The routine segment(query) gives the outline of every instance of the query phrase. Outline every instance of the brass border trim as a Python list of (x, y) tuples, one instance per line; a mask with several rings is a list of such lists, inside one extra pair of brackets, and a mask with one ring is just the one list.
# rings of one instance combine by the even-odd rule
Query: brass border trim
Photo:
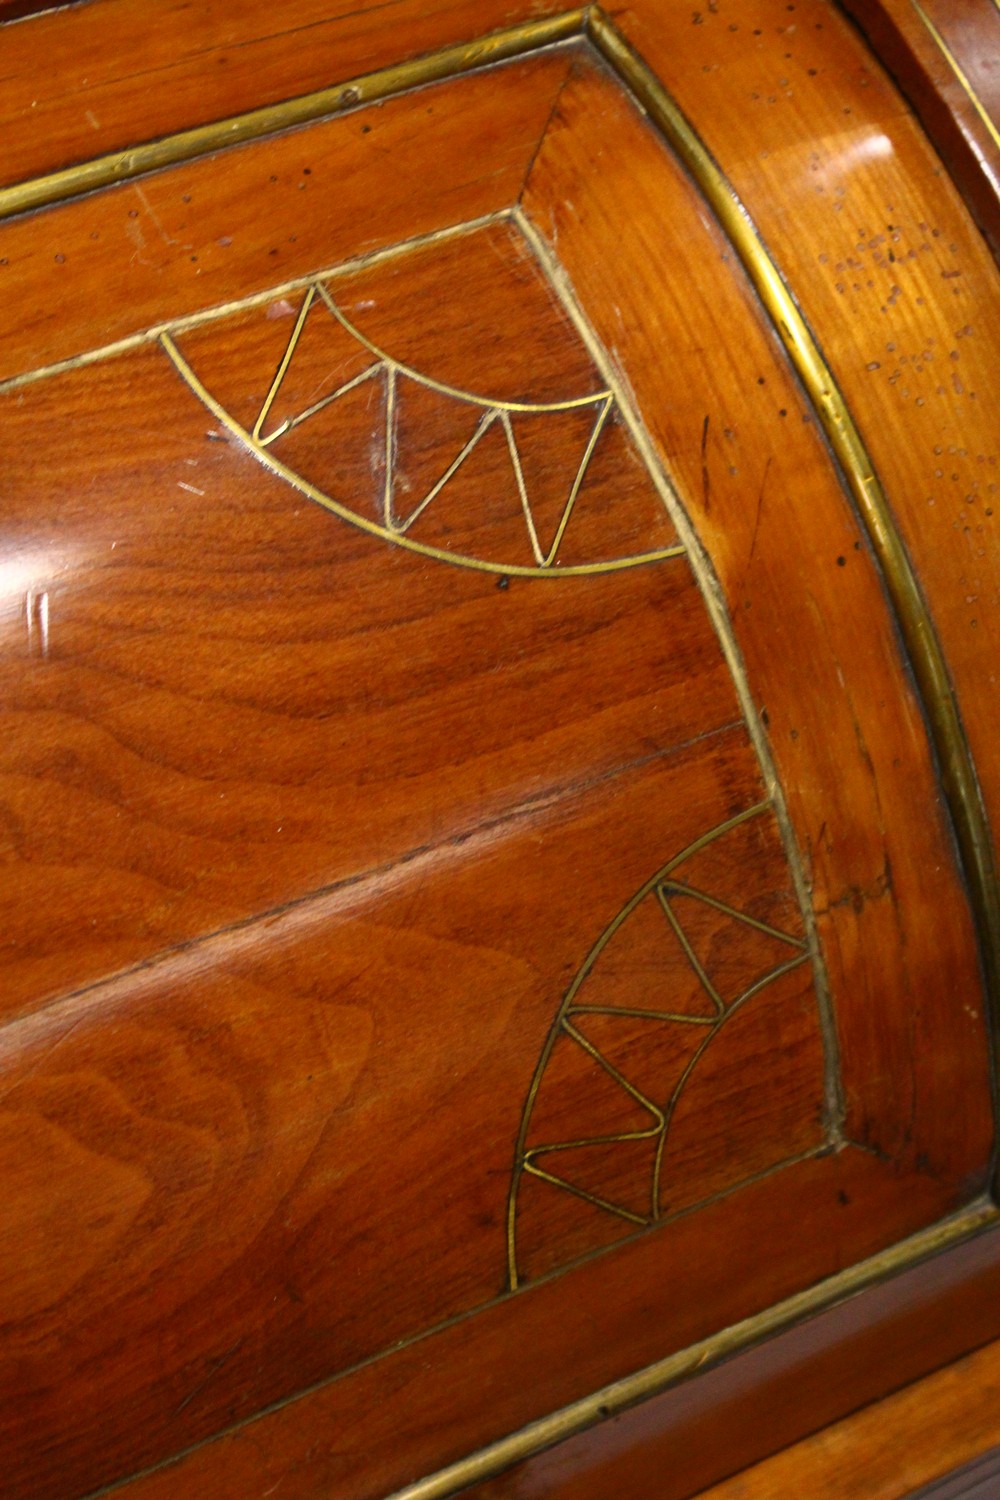
[(49, 206), (98, 189), (124, 183), (144, 174), (338, 114), (431, 83), (442, 81), (503, 61), (533, 53), (547, 46), (583, 35), (587, 12), (581, 8), (532, 22), (527, 22), (361, 75), (320, 90), (143, 143), (0, 189), (0, 220)]
[[(1000, 151), (1000, 132), (958, 60), (934, 22), (925, 10), (919, 0), (911, 0), (912, 8), (951, 70), (983, 124), (994, 146)], [(995, 5), (1000, 9), (1000, 0), (994, 0)]]
[(392, 1493), (386, 1500), (448, 1500), (472, 1484), (482, 1482), (636, 1405), (815, 1314), (866, 1289), (900, 1271), (982, 1233), (1000, 1222), (1000, 1210), (981, 1202), (957, 1216), (918, 1233), (863, 1262), (685, 1349), (604, 1387), (442, 1469)]
[(880, 567), (927, 718), (945, 800), (952, 821), (978, 937), (994, 1054), (1000, 1049), (1000, 890), (985, 806), (937, 632), (881, 482), (845, 398), (813, 334), (738, 193), (684, 114), (653, 72), (597, 5), (587, 13), (587, 34), (618, 79), (626, 87), (692, 177), (740, 259), (808, 395), (840, 467)]
[[(582, 36), (588, 39), (689, 172), (742, 262), (815, 408), (879, 561), (923, 702), (976, 918), (995, 1037), (1000, 989), (1000, 898), (986, 815), (939, 640), (887, 500), (855, 422), (816, 341), (737, 193), (673, 98), (599, 7), (588, 6), (526, 23), (365, 74), (318, 91), (157, 139), (0, 189), (0, 221), (285, 130)], [(982, 1201), (855, 1266), (539, 1420), (394, 1493), (390, 1500), (442, 1500), (641, 1402), (810, 1316), (1000, 1224), (1000, 1209)], [(104, 348), (4, 382), (3, 390), (86, 363), (169, 334), (162, 325)], [(203, 314), (167, 327), (199, 322)]]

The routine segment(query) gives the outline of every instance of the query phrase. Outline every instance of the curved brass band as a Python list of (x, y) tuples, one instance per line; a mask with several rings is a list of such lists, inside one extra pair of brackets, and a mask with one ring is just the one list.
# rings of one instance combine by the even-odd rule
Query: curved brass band
[(884, 491), (844, 397), (812, 333), (736, 191), (686, 117), (642, 58), (635, 52), (597, 6), (587, 16), (588, 35), (693, 177), (741, 260), (790, 357), (821, 422), (869, 536), (898, 621), (927, 717), (946, 803), (952, 819), (978, 932), (995, 1050), (1000, 1023), (1000, 896), (990, 832), (977, 778), (938, 636)]
[(363, 75), (320, 90), (86, 161), (0, 190), (0, 220), (130, 180), (138, 176), (386, 98), (419, 86), (441, 81), (484, 66), (511, 59), (581, 34), (585, 26), (585, 10), (577, 9), (556, 16), (522, 24)]
[(1000, 1216), (993, 1206), (981, 1204), (915, 1235), (888, 1250), (721, 1332), (601, 1389), (392, 1494), (386, 1500), (447, 1500), (519, 1463), (622, 1412), (767, 1337), (771, 1337), (823, 1309), (856, 1294), (926, 1258), (958, 1244), (995, 1225)]
[[(813, 336), (732, 185), (659, 80), (598, 7), (584, 7), (464, 43), (303, 96), (180, 133), (0, 189), (0, 219), (48, 205), (420, 86), (530, 53), (542, 47), (586, 35), (690, 172), (744, 265), (819, 416), (879, 560), (925, 708), (976, 917), (995, 1036), (1000, 968), (1000, 911), (992, 847), (979, 788), (936, 632), (884, 493), (853, 418)], [(804, 1292), (576, 1402), (399, 1491), (393, 1500), (443, 1500), (681, 1381), (708, 1366), (981, 1231), (1000, 1223), (1000, 1211), (981, 1203)], [(162, 328), (137, 336), (136, 343), (158, 335), (180, 369), (180, 355)], [(275, 459), (257, 445), (258, 457), (275, 468)], [(330, 498), (308, 489), (304, 491), (334, 509)], [(50, 374), (79, 361), (71, 360), (39, 373)], [(131, 346), (128, 339), (94, 357)]]

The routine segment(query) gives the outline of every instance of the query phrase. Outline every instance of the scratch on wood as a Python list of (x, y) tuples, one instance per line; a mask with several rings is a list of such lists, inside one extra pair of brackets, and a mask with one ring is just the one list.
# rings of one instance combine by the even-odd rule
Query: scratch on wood
[(758, 534), (764, 495), (770, 467), (772, 462), (773, 455), (768, 455), (758, 495), (755, 519), (750, 548), (747, 560), (747, 572), (753, 560)]
[(188, 1394), (180, 1403), (175, 1410), (175, 1416), (180, 1414), (208, 1384), (227, 1362), (238, 1350), (245, 1340), (241, 1338), (229, 1349), (210, 1363), (206, 1373), (202, 1379)]

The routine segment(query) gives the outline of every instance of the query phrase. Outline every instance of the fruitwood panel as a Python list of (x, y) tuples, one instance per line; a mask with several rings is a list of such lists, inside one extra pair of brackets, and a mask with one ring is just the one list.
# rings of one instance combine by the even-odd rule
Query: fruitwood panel
[(382, 0), (374, 5), (342, 0), (296, 0), (294, 7), (278, 10), (265, 0), (250, 0), (238, 8), (193, 6), (180, 0), (99, 0), (98, 4), (67, 8), (1, 32), (4, 85), (0, 121), (8, 138), (0, 178), (13, 182), (195, 125), (303, 94), (529, 19), (571, 9), (560, 0), (474, 0)]
[(371, 109), (249, 145), (0, 226), (0, 284), (10, 301), (0, 378), (85, 353), (151, 327), (280, 284), (384, 247), (507, 208), (519, 191), (528, 162), (569, 64), (566, 54), (558, 52), (393, 99)]
[[(974, 1462), (985, 1450), (1000, 1446), (1000, 1422), (996, 1419), (1000, 1389), (1000, 1348), (994, 1343), (976, 1353), (811, 1438), (759, 1466), (703, 1493), (699, 1500), (777, 1500), (792, 1493), (808, 1491), (817, 1500), (849, 1500), (862, 1493), (870, 1500), (908, 1500), (925, 1487)], [(941, 1496), (988, 1495), (994, 1487), (973, 1488), (974, 1468), (968, 1478), (968, 1491), (957, 1481), (954, 1488), (942, 1486)], [(994, 1486), (997, 1482), (995, 1453), (990, 1467)], [(983, 1473), (980, 1483), (992, 1477)]]
[[(981, 1035), (983, 1017), (971, 949), (946, 956), (952, 938), (968, 931), (965, 913), (940, 857), (949, 842), (918, 706), (898, 677), (892, 629), (880, 597), (877, 574), (808, 408), (723, 237), (706, 219), (697, 195), (625, 97), (603, 76), (584, 67), (563, 90), (524, 194), (523, 210), (553, 248), (600, 339), (615, 350), (646, 422), (717, 571), (798, 833), (829, 969), (841, 1046), (849, 1136), (893, 1155), (919, 1153), (909, 1102), (935, 1131), (934, 1162), (983, 1162), (990, 1130), (982, 1055), (972, 1062), (967, 1091), (938, 1070), (960, 1064), (961, 1036)], [(953, 1111), (960, 1094), (971, 1108), (961, 1121)], [(627, 212), (631, 231), (623, 243), (619, 226)], [(910, 816), (915, 801), (927, 810), (920, 820)], [(897, 706), (890, 715), (882, 707), (891, 692)], [(923, 913), (910, 929), (907, 912)]]
[[(491, 1479), (461, 1492), (471, 1500), (603, 1500), (610, 1494), (661, 1495), (667, 1500), (688, 1500), (696, 1491), (781, 1448), (807, 1431), (924, 1375), (998, 1331), (1000, 1247), (995, 1230), (932, 1259), (805, 1322), (778, 1339), (764, 1343)], [(988, 1378), (979, 1387), (973, 1372), (996, 1357), (988, 1350), (961, 1365), (974, 1378), (947, 1382), (952, 1391), (961, 1384), (960, 1409), (946, 1425), (929, 1424), (927, 1403), (914, 1401), (920, 1431), (934, 1436), (931, 1463), (949, 1441), (989, 1444), (997, 1413)], [(830, 1464), (821, 1475), (814, 1469), (782, 1494), (810, 1493), (840, 1482), (840, 1466)], [(892, 1432), (893, 1441), (886, 1465), (906, 1463), (922, 1434), (910, 1431), (905, 1441), (886, 1419), (875, 1433)], [(894, 1408), (892, 1399), (869, 1409), (872, 1413)], [(903, 1391), (898, 1399), (909, 1405), (911, 1392)], [(857, 1419), (862, 1429), (869, 1418), (863, 1411)], [(866, 1443), (863, 1463), (873, 1450)]]
[(1000, 364), (1000, 271), (921, 130), (848, 23), (820, 0), (797, 0), (794, 13), (778, 0), (759, 0), (749, 9), (722, 3), (693, 26), (690, 17), (655, 16), (638, 6), (616, 15), (631, 40), (697, 124), (784, 271), (844, 393), (882, 480), (942, 639), (990, 819), (1000, 823), (1000, 750), (994, 729), (996, 685), (991, 651), (981, 644), (1000, 629), (1000, 539), (997, 509), (1000, 473), (996, 418)]

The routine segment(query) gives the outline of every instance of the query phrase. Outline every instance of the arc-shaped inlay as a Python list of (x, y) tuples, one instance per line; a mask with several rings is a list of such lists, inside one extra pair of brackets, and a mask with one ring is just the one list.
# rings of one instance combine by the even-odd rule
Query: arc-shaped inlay
[[(361, 528), (400, 545), (439, 559), (502, 574), (563, 577), (611, 570), (670, 558), (684, 552), (681, 545), (636, 548), (633, 536), (615, 533), (618, 508), (609, 504), (599, 543), (587, 540), (582, 561), (578, 545), (570, 559), (566, 554), (581, 528), (574, 525), (581, 497), (603, 481), (595, 475), (595, 457), (616, 427), (619, 442), (629, 443), (613, 392), (605, 386), (544, 401), (503, 398), (459, 388), (401, 361), (371, 340), (340, 308), (326, 282), (318, 278), (305, 287), (286, 346), (252, 424), (245, 427), (202, 380), (170, 332), (161, 334), (161, 343), (186, 383), (221, 423), (267, 467), (312, 499)], [(521, 511), (523, 556), (475, 555), (459, 546), (446, 545), (448, 527), (421, 537), (419, 527), (494, 432), (501, 435), (502, 464), (493, 450), (493, 483), (480, 486), (487, 491), (508, 483)], [(365, 390), (371, 397), (373, 438), (379, 446), (381, 474), (375, 497), (365, 493), (364, 475), (350, 493), (333, 494), (313, 475), (301, 472), (297, 458), (286, 445), (307, 424)], [(455, 443), (453, 453), (423, 493), (400, 504), (400, 468), (406, 457), (400, 415), (408, 400), (423, 391), (461, 410), (471, 409), (475, 424)], [(562, 496), (553, 518), (548, 505), (544, 523), (525, 459), (526, 434), (518, 425), (570, 417), (582, 418), (576, 460), (562, 478)], [(333, 387), (274, 421), (278, 402), (291, 391), (307, 327), (313, 339), (348, 334), (361, 367), (348, 367)], [(651, 531), (666, 519), (661, 499), (653, 495)]]
[[(508, 1203), (508, 1273), (511, 1289), (527, 1280), (520, 1247), (519, 1202), (527, 1178), (592, 1206), (627, 1229), (644, 1229), (664, 1220), (671, 1211), (671, 1186), (663, 1171), (671, 1126), (696, 1067), (734, 1018), (765, 989), (812, 958), (806, 931), (795, 911), (776, 907), (766, 859), (747, 861), (738, 841), (723, 861), (697, 861), (710, 847), (738, 837), (745, 824), (773, 821), (771, 803), (762, 802), (715, 826), (668, 861), (639, 888), (597, 938), (563, 998), (542, 1049), (522, 1115)], [(720, 896), (708, 886), (727, 865), (738, 870), (742, 894), (737, 905), (729, 888)], [(550, 1268), (559, 1263), (560, 1249), (556, 1243), (543, 1249)], [(784, 926), (766, 919), (779, 908)], [(692, 881), (679, 878), (685, 865), (694, 872)]]

